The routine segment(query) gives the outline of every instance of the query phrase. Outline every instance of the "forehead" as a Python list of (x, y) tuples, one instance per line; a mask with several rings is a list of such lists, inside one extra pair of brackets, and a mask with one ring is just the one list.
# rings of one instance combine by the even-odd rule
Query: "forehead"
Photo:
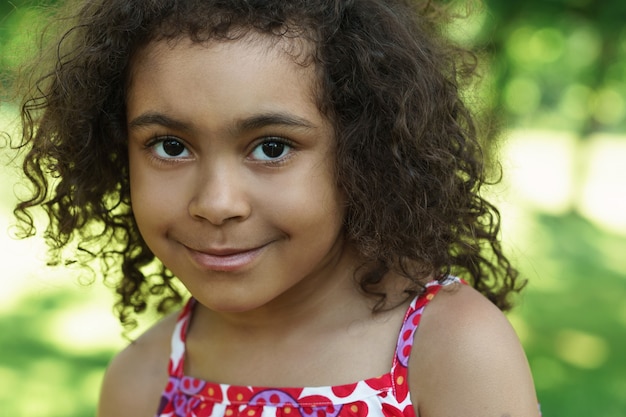
[(319, 111), (317, 96), (317, 78), (314, 65), (304, 65), (293, 52), (303, 52), (307, 47), (298, 39), (272, 38), (256, 35), (225, 41), (194, 42), (186, 37), (170, 41), (158, 41), (149, 43), (135, 54), (130, 70), (126, 99), (128, 120), (148, 111), (170, 114), (180, 119), (195, 120), (207, 120), (207, 114), (217, 120), (229, 120), (260, 112), (281, 112), (294, 110), (314, 122), (325, 124), (325, 119)]
[(250, 50), (264, 50), (265, 54), (272, 55), (274, 59), (285, 61), (289, 60), (298, 67), (307, 68), (317, 73), (317, 69), (313, 59), (315, 47), (314, 43), (302, 36), (275, 35), (240, 29), (232, 29), (229, 36), (223, 37), (206, 39), (202, 37), (193, 39), (184, 35), (168, 38), (157, 38), (136, 49), (131, 57), (128, 74), (127, 85), (131, 83), (137, 68), (141, 66), (144, 61), (148, 60), (154, 62), (159, 60), (160, 55), (169, 54), (174, 50), (189, 49), (219, 49), (234, 44), (242, 45)]
[[(154, 40), (140, 47), (132, 54), (125, 82), (127, 95), (132, 91), (138, 74), (143, 70), (153, 71), (162, 67), (170, 57), (210, 51), (217, 51), (230, 48), (234, 45), (251, 51), (250, 58), (255, 57), (267, 56), (288, 71), (299, 72), (306, 78), (310, 80), (308, 87), (309, 93), (314, 101), (318, 102), (320, 85), (319, 69), (314, 63), (314, 46), (312, 41), (307, 40), (300, 36), (285, 36), (265, 34), (261, 34), (254, 32), (236, 33), (227, 39), (213, 39), (196, 41), (184, 36), (168, 39)], [(249, 59), (249, 63), (254, 65), (253, 59)], [(170, 69), (175, 71), (175, 67)]]

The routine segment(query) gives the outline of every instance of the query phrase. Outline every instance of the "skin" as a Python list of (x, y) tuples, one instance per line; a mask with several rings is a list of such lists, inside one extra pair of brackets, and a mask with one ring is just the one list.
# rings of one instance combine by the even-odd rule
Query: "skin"
[[(408, 304), (401, 301), (404, 279), (390, 274), (383, 287), (395, 308), (373, 316), (373, 300), (362, 295), (353, 278), (362, 262), (353, 247), (343, 239), (343, 198), (334, 181), (334, 136), (329, 123), (314, 105), (315, 68), (299, 65), (285, 53), (307, 45), (275, 43), (254, 35), (237, 41), (198, 45), (183, 39), (173, 43), (152, 43), (133, 58), (127, 107), (132, 204), (141, 233), (157, 257), (176, 274), (198, 301), (188, 335), (185, 374), (207, 380), (236, 385), (275, 386), (321, 386), (345, 384), (389, 373), (398, 332)], [(472, 288), (463, 287), (441, 292), (426, 311), (410, 364), (409, 383), (418, 416), (536, 416), (536, 401), (526, 359), (512, 330), (500, 312)], [(98, 416), (153, 416), (166, 382), (170, 340), (176, 317), (170, 316), (161, 321), (113, 359), (103, 383)]]

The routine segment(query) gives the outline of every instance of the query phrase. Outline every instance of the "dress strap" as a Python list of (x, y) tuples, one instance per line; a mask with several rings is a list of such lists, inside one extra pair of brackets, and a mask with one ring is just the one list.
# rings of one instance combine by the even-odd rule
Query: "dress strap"
[(184, 375), (184, 364), (186, 349), (186, 343), (187, 333), (193, 310), (196, 300), (192, 297), (187, 302), (180, 313), (171, 339), (171, 350), (168, 369), (168, 373), (170, 377), (182, 378)]
[(465, 283), (457, 277), (448, 276), (444, 281), (432, 281), (426, 284), (424, 291), (413, 300), (407, 311), (399, 334), (391, 372), (394, 392), (401, 402), (409, 395), (407, 379), (409, 359), (411, 354), (416, 332), (419, 326), (423, 312), (429, 303), (441, 289), (445, 286), (457, 283)]

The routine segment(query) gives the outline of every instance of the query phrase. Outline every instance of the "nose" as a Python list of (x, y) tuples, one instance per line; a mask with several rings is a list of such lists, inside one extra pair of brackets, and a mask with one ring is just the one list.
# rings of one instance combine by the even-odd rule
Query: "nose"
[(244, 220), (250, 215), (251, 207), (246, 188), (245, 176), (240, 174), (236, 167), (230, 167), (223, 164), (206, 169), (198, 168), (193, 195), (188, 205), (189, 214), (194, 218), (209, 222), (214, 225), (219, 226), (224, 224), (230, 220)]

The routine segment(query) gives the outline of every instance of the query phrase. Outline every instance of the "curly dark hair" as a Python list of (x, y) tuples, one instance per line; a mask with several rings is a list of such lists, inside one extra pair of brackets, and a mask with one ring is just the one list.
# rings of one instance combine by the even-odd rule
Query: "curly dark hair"
[(197, 42), (232, 40), (251, 32), (280, 37), (305, 38), (312, 47), (306, 58), (318, 70), (318, 106), (333, 124), (337, 141), (336, 180), (347, 198), (345, 233), (371, 267), (359, 278), (363, 290), (372, 294), (388, 271), (397, 271), (413, 281), (416, 293), (430, 276), (443, 279), (449, 274), (461, 274), (478, 290), (503, 310), (510, 308), (509, 295), (524, 287), (503, 251), (499, 239), (500, 214), (479, 192), (486, 179), (486, 170), (475, 119), (460, 97), (462, 84), (472, 71), (472, 57), (446, 40), (439, 29), (441, 7), (407, 0), (85, 0), (71, 19), (58, 20), (65, 26), (44, 64), (39, 63), (21, 108), (23, 130), (18, 147), (25, 150), (23, 170), (32, 187), (32, 194), (17, 205), (15, 213), (26, 233), (35, 233), (30, 209), (41, 205), (49, 217), (45, 236), (58, 263), (69, 244), (78, 241), (78, 251), (102, 261), (102, 271), (119, 296), (115, 308), (123, 324), (135, 323), (132, 313), (142, 312), (153, 301), (161, 313), (179, 304), (183, 296), (172, 275), (153, 255), (139, 233), (130, 203), (125, 104), (129, 64), (136, 51), (152, 41), (188, 37)]

